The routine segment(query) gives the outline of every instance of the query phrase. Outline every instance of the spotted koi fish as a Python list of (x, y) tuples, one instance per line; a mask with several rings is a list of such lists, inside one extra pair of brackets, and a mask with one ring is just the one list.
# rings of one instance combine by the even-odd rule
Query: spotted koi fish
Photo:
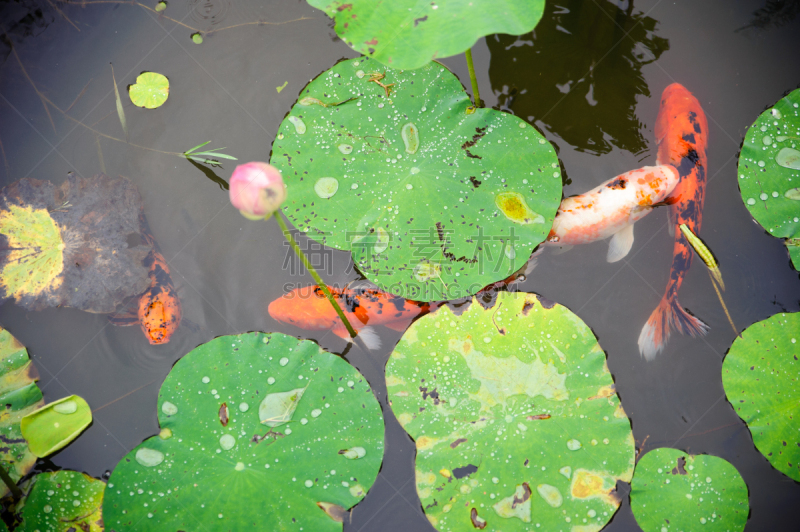
[[(436, 304), (409, 300), (374, 288), (338, 289), (329, 287), (333, 296), (345, 314), (346, 318), (369, 349), (378, 349), (381, 341), (371, 326), (382, 325), (397, 331), (405, 331), (414, 318), (435, 309)], [(350, 336), (345, 326), (318, 285), (297, 288), (272, 301), (268, 307), (268, 313), (275, 320), (309, 330), (330, 330), (341, 338), (351, 342)]]
[(634, 241), (633, 230), (634, 223), (644, 217), (658, 205), (662, 205), (679, 182), (679, 173), (674, 167), (667, 164), (653, 167), (649, 166), (627, 172), (613, 178), (584, 194), (567, 198), (563, 200), (556, 214), (553, 226), (544, 245), (570, 246), (577, 244), (583, 244), (610, 237), (607, 262), (616, 262), (628, 254)]
[(653, 360), (663, 349), (669, 338), (671, 329), (695, 337), (706, 334), (708, 326), (681, 307), (677, 295), (684, 276), (691, 265), (693, 253), (690, 245), (678, 227), (683, 223), (697, 235), (701, 226), (705, 187), (707, 176), (707, 158), (706, 153), (708, 137), (707, 119), (698, 101), (683, 85), (675, 83), (668, 86), (662, 94), (660, 108), (655, 127), (656, 139), (658, 143), (657, 164), (674, 164), (680, 175), (680, 181), (670, 196), (669, 219), (671, 232), (674, 236), (673, 257), (669, 278), (664, 295), (644, 326), (638, 340), (639, 352), (648, 360)]
[(125, 313), (110, 315), (109, 319), (114, 325), (127, 326), (139, 324), (150, 344), (155, 345), (168, 343), (171, 336), (178, 328), (181, 322), (182, 314), (181, 303), (173, 284), (167, 263), (149, 229), (143, 211), (140, 215), (140, 233), (144, 243), (152, 248), (143, 263), (149, 269), (150, 286), (138, 299), (137, 307)]

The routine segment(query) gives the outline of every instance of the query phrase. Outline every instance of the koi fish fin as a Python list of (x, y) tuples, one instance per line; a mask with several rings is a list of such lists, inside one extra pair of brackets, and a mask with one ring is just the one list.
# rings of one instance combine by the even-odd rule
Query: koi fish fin
[(614, 234), (609, 241), (609, 246), (607, 256), (607, 262), (611, 263), (619, 261), (629, 253), (634, 241), (634, 235), (633, 230), (634, 224), (629, 224)]
[(108, 315), (108, 319), (111, 324), (117, 326), (131, 326), (139, 324), (139, 319), (137, 313), (133, 310), (129, 310), (111, 314)]
[(668, 214), (668, 233), (670, 237), (674, 237), (676, 220), (674, 209), (670, 208), (667, 210)]
[[(381, 346), (381, 341), (379, 335), (376, 333), (374, 328), (369, 326), (359, 329), (358, 332), (357, 339), (360, 339), (367, 348), (372, 351), (379, 349)], [(352, 343), (354, 339), (350, 338), (348, 334), (348, 340)]]
[(643, 327), (638, 340), (639, 352), (646, 360), (651, 361), (663, 350), (670, 336), (670, 329), (674, 329), (682, 334), (696, 337), (705, 335), (709, 327), (703, 322), (690, 314), (681, 307), (677, 298), (669, 299), (665, 297), (660, 302)]
[(567, 252), (571, 250), (574, 246), (575, 245), (562, 245), (557, 247), (559, 248), (555, 249), (552, 254), (555, 255), (559, 255)]

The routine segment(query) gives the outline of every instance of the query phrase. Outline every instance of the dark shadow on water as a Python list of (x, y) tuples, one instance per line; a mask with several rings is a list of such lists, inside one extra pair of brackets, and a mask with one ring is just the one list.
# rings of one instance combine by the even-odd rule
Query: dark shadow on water
[(638, 95), (650, 96), (650, 92), (641, 70), (646, 65), (658, 59), (669, 47), (669, 40), (655, 34), (658, 21), (633, 11), (632, 1), (624, 10), (607, 1), (566, 0), (558, 4), (547, 2), (543, 19), (533, 32), (521, 36), (495, 35), (486, 38), (492, 56), (489, 71), (493, 90), (498, 95), (500, 106), (533, 123), (538, 121), (578, 150), (596, 154), (609, 153), (614, 147), (638, 154), (647, 149), (646, 131), (634, 112)]
[(800, 0), (766, 0), (765, 5), (757, 10), (753, 12), (753, 18), (750, 23), (736, 30), (737, 32), (749, 29), (767, 30), (773, 27), (780, 27), (792, 21), (800, 12)]

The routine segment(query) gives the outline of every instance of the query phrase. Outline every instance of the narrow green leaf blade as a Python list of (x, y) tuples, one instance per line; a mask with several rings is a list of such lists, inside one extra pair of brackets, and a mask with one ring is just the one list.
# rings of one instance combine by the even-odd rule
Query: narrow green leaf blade
[(119, 119), (126, 138), (126, 141), (129, 140), (129, 136), (125, 114), (120, 95), (118, 89), (113, 69), (113, 63), (112, 65), (112, 78), (114, 86), (115, 97), (116, 103), (116, 107)]

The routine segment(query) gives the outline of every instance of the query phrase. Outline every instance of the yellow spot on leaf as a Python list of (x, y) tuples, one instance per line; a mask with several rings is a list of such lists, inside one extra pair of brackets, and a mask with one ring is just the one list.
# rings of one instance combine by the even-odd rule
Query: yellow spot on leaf
[(579, 469), (575, 471), (571, 488), (571, 494), (573, 498), (581, 499), (594, 498), (599, 498), (604, 502), (616, 508), (619, 504), (619, 500), (611, 493), (615, 488), (615, 483), (614, 479), (608, 479), (589, 471), (583, 469)]
[(17, 300), (26, 295), (37, 295), (47, 290), (52, 290), (60, 286), (61, 280), (56, 278), (63, 271), (63, 241), (60, 229), (46, 209), (38, 209), (10, 205), (7, 211), (0, 212), (0, 233), (6, 236), (9, 253), (0, 275), (0, 283), (7, 296), (13, 296)]
[(495, 204), (508, 219), (515, 223), (522, 224), (544, 223), (544, 218), (530, 209), (522, 195), (516, 192), (504, 192), (495, 196)]

